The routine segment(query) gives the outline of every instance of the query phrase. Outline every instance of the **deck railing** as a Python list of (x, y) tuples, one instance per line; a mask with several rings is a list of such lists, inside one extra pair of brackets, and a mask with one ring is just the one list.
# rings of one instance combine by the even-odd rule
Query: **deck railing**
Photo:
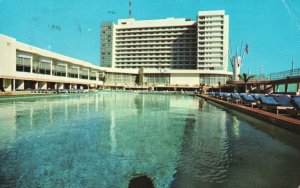
[(270, 80), (274, 80), (285, 79), (295, 77), (299, 77), (300, 75), (300, 68), (296, 69), (280, 72), (274, 73), (272, 73), (270, 75)]

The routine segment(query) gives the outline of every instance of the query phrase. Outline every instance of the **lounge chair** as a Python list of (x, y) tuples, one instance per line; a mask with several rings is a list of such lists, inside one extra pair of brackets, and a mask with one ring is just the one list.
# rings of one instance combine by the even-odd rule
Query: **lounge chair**
[(292, 96), (291, 102), (295, 107), (296, 108), (300, 110), (300, 96), (294, 96), (293, 98)]
[(239, 94), (237, 93), (231, 93), (231, 97), (230, 101), (237, 104), (241, 103), (241, 98)]
[(241, 95), (241, 100), (242, 104), (249, 106), (252, 108), (257, 105), (257, 101), (252, 95), (248, 94), (241, 94), (240, 97)]
[(289, 97), (285, 95), (282, 95), (278, 96), (261, 96), (260, 99), (261, 105), (260, 103), (260, 108), (264, 108), (268, 110), (274, 110), (278, 115), (280, 110), (285, 111), (292, 109), (294, 109), (293, 104), (292, 106), (291, 101), (290, 97)]
[(222, 95), (223, 94), (219, 92), (215, 92), (214, 95), (215, 98), (220, 99)]
[(264, 94), (252, 94), (252, 97), (257, 101), (261, 100), (260, 99), (260, 97), (265, 96)]
[(231, 94), (229, 93), (222, 93), (221, 95), (221, 99), (227, 101), (229, 101), (231, 98)]
[(291, 114), (299, 118), (300, 116), (300, 96), (295, 96), (291, 98), (291, 102), (295, 108), (293, 108), (295, 109), (289, 112), (291, 112), (293, 113)]

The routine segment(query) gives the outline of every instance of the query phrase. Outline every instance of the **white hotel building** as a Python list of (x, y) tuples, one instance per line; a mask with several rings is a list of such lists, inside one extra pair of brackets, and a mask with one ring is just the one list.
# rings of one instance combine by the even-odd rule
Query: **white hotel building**
[(157, 77), (162, 78), (168, 84), (194, 84), (217, 85), (219, 82), (224, 83), (227, 78), (231, 74), (228, 70), (228, 42), (229, 18), (224, 11), (206, 11), (198, 13), (196, 22), (189, 19), (179, 19), (171, 18), (156, 20), (149, 20), (137, 21), (134, 19), (120, 19), (117, 24), (110, 22), (104, 22), (101, 26), (101, 66), (124, 69), (138, 69), (146, 73), (150, 73), (144, 75), (144, 84), (154, 84), (149, 79)]
[(101, 67), (76, 59), (42, 49), (20, 42), (13, 38), (4, 35), (0, 35), (0, 88), (4, 88), (7, 91), (13, 90), (36, 89), (65, 89), (98, 88), (102, 86), (101, 77), (105, 76), (105, 87), (125, 87), (129, 88), (144, 87), (160, 87), (164, 89), (173, 88), (198, 88), (200, 84), (204, 84), (208, 86), (218, 85), (218, 83), (225, 83), (228, 78), (232, 73), (228, 71), (228, 16), (222, 11), (198, 12), (197, 21), (193, 21), (189, 19), (177, 19), (171, 18), (159, 20), (136, 21), (133, 19), (120, 19), (117, 25), (105, 22), (101, 26)]

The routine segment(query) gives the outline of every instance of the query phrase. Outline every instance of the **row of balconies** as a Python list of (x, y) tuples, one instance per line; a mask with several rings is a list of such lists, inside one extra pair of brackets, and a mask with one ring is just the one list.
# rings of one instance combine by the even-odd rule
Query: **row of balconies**
[(201, 26), (204, 25), (210, 26), (213, 25), (224, 25), (224, 24), (223, 20), (208, 20), (204, 21), (200, 20), (199, 22), (198, 20), (198, 26), (201, 25)]
[(193, 58), (186, 58), (180, 59), (168, 58), (152, 59), (147, 58), (139, 59), (132, 59), (120, 60), (116, 60), (115, 63), (122, 63), (120, 62), (129, 63), (141, 63), (145, 62), (160, 63), (166, 62), (170, 63), (173, 62), (184, 62), (189, 61), (196, 62), (196, 58), (195, 57)]
[(201, 37), (224, 37), (223, 32), (198, 32), (198, 35), (196, 36)]
[(169, 31), (173, 31), (171, 32), (178, 31), (196, 31), (196, 25), (191, 25), (191, 26), (173, 27), (166, 27), (148, 28), (138, 28), (120, 29), (116, 29), (116, 34), (118, 35), (122, 34), (135, 33), (143, 33), (152, 32)]
[(199, 57), (197, 58), (200, 63), (200, 61), (207, 62), (212, 62), (216, 61), (220, 62), (218, 61), (223, 61), (223, 56), (219, 57)]
[(116, 45), (125, 44), (138, 44), (145, 43), (143, 44), (152, 43), (160, 43), (165, 44), (163, 43), (179, 42), (196, 42), (197, 37), (191, 37), (187, 38), (177, 38), (157, 39), (149, 40), (145, 39), (129, 41), (118, 41), (117, 40)]
[(140, 37), (142, 36), (131, 37), (119, 39), (117, 37), (116, 41), (118, 42), (131, 41), (152, 41), (159, 40), (164, 39), (162, 40), (169, 39), (193, 39), (197, 38), (197, 34), (192, 34), (194, 35), (179, 35), (175, 37), (174, 37), (171, 35), (166, 35), (167, 37), (148, 36), (144, 36)]
[(219, 43), (223, 44), (224, 40), (222, 39), (212, 39), (204, 40), (206, 39), (202, 40), (199, 39), (198, 42), (198, 44), (202, 43), (206, 44), (215, 43)]
[(223, 50), (219, 49), (208, 49), (204, 50), (198, 50), (198, 56), (201, 56), (200, 53), (214, 53), (214, 52), (218, 53), (222, 53), (223, 55)]
[(215, 22), (210, 24), (208, 23), (200, 23), (199, 21), (198, 26), (198, 28), (204, 27), (204, 28), (219, 27), (224, 27), (224, 24), (223, 23)]
[(172, 41), (167, 41), (169, 42), (159, 43), (141, 43), (119, 44), (115, 45), (116, 49), (128, 48), (141, 47), (149, 47), (153, 48), (168, 47), (170, 48), (175, 47), (196, 47), (197, 45), (197, 41), (186, 41), (182, 42)]
[(190, 45), (190, 44), (188, 45), (175, 45), (164, 47), (154, 47), (156, 48), (147, 46), (133, 47), (132, 46), (125, 48), (126, 47), (118, 48), (117, 49), (118, 51), (129, 52), (131, 49), (131, 51), (138, 50), (146, 50), (159, 51), (168, 50), (172, 49), (173, 50), (187, 48), (185, 49), (195, 48), (196, 50), (197, 46), (196, 44)]
[(217, 33), (217, 32), (223, 35), (224, 31), (223, 29), (207, 29), (205, 30), (200, 30), (198, 31), (198, 35), (200, 35), (204, 33), (210, 33), (214, 32)]
[(207, 42), (203, 41), (199, 40), (201, 41), (198, 41), (198, 45), (221, 45), (224, 43), (221, 41), (211, 41)]
[(223, 55), (221, 54), (219, 55), (198, 55), (198, 58), (223, 58)]
[(187, 43), (185, 44), (195, 43), (195, 45), (197, 41), (193, 40), (174, 40), (172, 41), (153, 41), (137, 42), (128, 42), (120, 43), (115, 45), (116, 47), (127, 46), (134, 46), (149, 45), (162, 46), (174, 44), (178, 44)]
[(198, 62), (196, 63), (198, 67), (221, 67), (219, 66), (224, 67), (222, 65), (224, 64), (221, 62), (210, 62), (212, 63), (208, 62)]
[(182, 38), (174, 38), (168, 37), (170, 38), (157, 38), (154, 40), (146, 40), (148, 39), (140, 40), (136, 40), (131, 42), (123, 41), (116, 41), (119, 43), (126, 43), (124, 44), (128, 43), (132, 44), (137, 43), (147, 43), (148, 41), (151, 42), (155, 41), (163, 43), (166, 42), (182, 41), (195, 41), (196, 43), (195, 39), (196, 41), (196, 37), (191, 37), (186, 39)]
[(164, 32), (163, 34), (163, 32), (151, 33), (145, 33), (147, 34), (140, 33), (133, 35), (116, 36), (116, 39), (129, 38), (146, 37), (151, 37), (168, 36), (176, 36), (174, 37), (181, 36), (187, 36), (196, 35), (197, 33), (197, 31), (196, 31), (192, 33), (168, 33)]
[(137, 53), (120, 54), (119, 54), (114, 57), (119, 58), (131, 58), (138, 57), (142, 58), (151, 57), (192, 57), (190, 56), (196, 57), (197, 52), (189, 52), (185, 53), (151, 53), (147, 54), (143, 53), (135, 54)]
[(197, 52), (197, 49), (195, 48), (178, 48), (176, 49), (166, 49), (158, 50), (160, 49), (154, 50), (137, 50), (123, 51), (117, 50), (115, 54), (117, 55), (115, 56), (122, 55), (126, 55), (130, 54), (130, 55), (134, 53), (135, 54), (158, 54), (162, 53), (166, 54), (183, 53), (187, 53), (185, 52), (192, 53)]
[(146, 47), (153, 48), (162, 48), (166, 47), (170, 48), (178, 46), (176, 47), (185, 47), (189, 46), (190, 47), (195, 46), (198, 44), (195, 41), (193, 42), (174, 42), (170, 44), (161, 44), (157, 43), (159, 44), (154, 43), (150, 44), (152, 43), (142, 44), (144, 43), (138, 44), (128, 44), (116, 45), (117, 50), (118, 49), (123, 48), (144, 48), (142, 47), (148, 48)]
[(216, 48), (220, 48), (223, 47), (223, 44), (199, 44), (198, 46), (199, 48), (204, 47)]
[(150, 59), (150, 60), (154, 59), (158, 60), (163, 59), (172, 59), (176, 60), (179, 59), (177, 60), (186, 59), (195, 59), (197, 58), (194, 53), (193, 55), (175, 56), (169, 56), (171, 55), (167, 56), (146, 56), (130, 57), (132, 56), (128, 57), (129, 56), (125, 57), (120, 57), (116, 58), (115, 57), (116, 61), (123, 60), (141, 60)]
[(179, 64), (167, 63), (155, 64), (151, 63), (135, 64), (124, 63), (120, 63), (115, 65), (116, 67), (117, 68), (121, 66), (126, 67), (134, 67), (132, 66), (140, 67), (144, 67), (146, 66), (157, 67), (155, 66), (159, 67), (163, 67), (178, 66), (195, 66), (196, 64), (196, 62), (194, 62), (189, 64), (185, 63), (177, 63)]
[(142, 65), (146, 64), (157, 65), (163, 65), (161, 66), (165, 65), (174, 64), (178, 65), (181, 64), (179, 65), (185, 64), (189, 65), (193, 64), (197, 64), (197, 62), (195, 61), (149, 61), (139, 62), (123, 61), (121, 62), (116, 62), (116, 65)]
[(206, 27), (202, 26), (199, 26), (198, 28), (200, 32), (203, 31), (211, 31), (209, 32), (214, 31), (223, 31), (223, 27), (224, 29), (223, 25), (218, 25), (220, 26), (204, 26)]
[(202, 15), (198, 16), (198, 21), (217, 21), (215, 20), (223, 21), (224, 19), (224, 15), (209, 16), (205, 16)]
[[(167, 66), (163, 67), (155, 66), (152, 67), (148, 66), (143, 66), (143, 68), (159, 69), (162, 72), (164, 72), (165, 68), (168, 69), (166, 68), (179, 69), (177, 70), (186, 69), (194, 69), (194, 66)], [(125, 69), (138, 69), (141, 67), (137, 66), (131, 66), (129, 67), (119, 66), (116, 68)]]
[(151, 54), (153, 53), (144, 54), (146, 53), (140, 54), (142, 53), (138, 54), (132, 53), (124, 55), (117, 54), (116, 57), (118, 58), (131, 57), (135, 58), (136, 57), (164, 57), (171, 56), (169, 57), (174, 57), (191, 56), (195, 56), (196, 54), (196, 52), (186, 52), (184, 53), (159, 53)]
[(224, 37), (222, 36), (198, 36), (198, 40), (205, 41), (205, 40), (209, 41), (218, 40), (223, 40)]
[(197, 47), (198, 51), (198, 52), (205, 51), (203, 52), (207, 51), (208, 51), (208, 52), (212, 50), (213, 51), (218, 50), (223, 51), (223, 46), (219, 47), (215, 47), (202, 45), (203, 46), (199, 46)]

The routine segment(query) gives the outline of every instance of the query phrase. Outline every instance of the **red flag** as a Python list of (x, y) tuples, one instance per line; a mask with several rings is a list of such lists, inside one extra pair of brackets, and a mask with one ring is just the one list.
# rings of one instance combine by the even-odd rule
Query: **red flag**
[(245, 49), (246, 54), (248, 54), (248, 44), (246, 44)]

